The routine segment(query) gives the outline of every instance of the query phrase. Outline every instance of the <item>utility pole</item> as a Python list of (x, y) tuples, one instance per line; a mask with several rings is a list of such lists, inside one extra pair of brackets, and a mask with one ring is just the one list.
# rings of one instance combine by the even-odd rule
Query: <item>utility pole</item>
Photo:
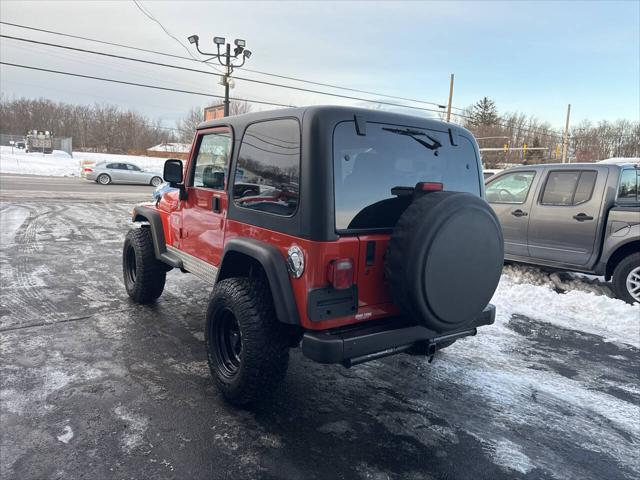
[(450, 122), (451, 115), (452, 101), (453, 96), (454, 80), (454, 74), (451, 74), (450, 79), (450, 87), (448, 103), (447, 108), (446, 122)]
[(228, 42), (226, 45), (226, 74), (224, 78), (225, 88), (224, 113), (225, 117), (229, 116), (230, 110), (229, 91), (230, 87), (229, 82), (230, 84), (230, 77), (231, 73), (230, 60), (231, 54), (230, 49), (230, 45)]
[(569, 126), (570, 118), (571, 104), (568, 104), (565, 128), (563, 136), (562, 157), (562, 163), (566, 163), (567, 161), (569, 142)]
[[(221, 77), (225, 88), (224, 105), (224, 115), (229, 117), (230, 109), (230, 102), (229, 93), (231, 78), (234, 68), (239, 68), (243, 66), (246, 60), (253, 54), (245, 48), (246, 44), (245, 40), (239, 39), (234, 40), (235, 47), (232, 56), (231, 48), (231, 44), (226, 42), (225, 37), (214, 37), (213, 42), (217, 48), (217, 53), (209, 53), (201, 51), (199, 47), (199, 39), (198, 35), (190, 35), (187, 40), (192, 44), (195, 44), (197, 51), (201, 54), (210, 57), (203, 61), (208, 62), (217, 58), (219, 64), (225, 68), (225, 74)], [(221, 53), (220, 47), (226, 43), (226, 48), (225, 53)], [(240, 63), (233, 61), (242, 55)]]

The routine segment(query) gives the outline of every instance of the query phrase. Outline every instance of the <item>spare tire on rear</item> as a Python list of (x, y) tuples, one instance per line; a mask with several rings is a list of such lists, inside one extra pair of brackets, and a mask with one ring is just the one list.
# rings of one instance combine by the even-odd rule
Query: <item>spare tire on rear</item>
[(406, 316), (439, 333), (463, 328), (477, 318), (488, 304), (496, 289), (501, 275), (504, 257), (503, 235), (499, 221), (490, 206), (482, 199), (472, 194), (459, 192), (433, 192), (416, 199), (405, 211), (394, 228), (388, 247), (385, 266), (385, 274), (394, 301)]

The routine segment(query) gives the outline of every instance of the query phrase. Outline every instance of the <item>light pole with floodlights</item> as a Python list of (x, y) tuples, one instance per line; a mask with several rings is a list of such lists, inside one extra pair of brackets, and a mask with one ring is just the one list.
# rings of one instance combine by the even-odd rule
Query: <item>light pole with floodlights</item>
[[(245, 48), (246, 44), (245, 40), (239, 39), (234, 40), (235, 47), (232, 56), (230, 43), (226, 43), (226, 49), (225, 53), (221, 53), (221, 45), (224, 45), (226, 41), (224, 37), (214, 37), (213, 42), (217, 48), (217, 53), (209, 53), (201, 51), (199, 47), (199, 39), (198, 35), (192, 35), (188, 37), (188, 41), (196, 46), (196, 48), (199, 53), (208, 57), (204, 62), (208, 62), (215, 59), (227, 70), (222, 80), (225, 87), (224, 112), (224, 116), (229, 116), (230, 105), (229, 98), (230, 77), (235, 67), (242, 67), (247, 59), (251, 57), (251, 52)], [(241, 56), (241, 62), (233, 62)]]

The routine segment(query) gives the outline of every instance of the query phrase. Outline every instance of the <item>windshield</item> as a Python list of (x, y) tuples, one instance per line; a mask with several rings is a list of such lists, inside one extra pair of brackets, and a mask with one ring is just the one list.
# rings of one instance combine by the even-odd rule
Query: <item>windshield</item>
[(336, 230), (392, 228), (406, 206), (407, 198), (398, 198), (392, 194), (392, 187), (413, 187), (420, 182), (442, 182), (446, 191), (462, 191), (480, 195), (480, 174), (473, 144), (466, 137), (458, 136), (458, 146), (452, 146), (447, 133), (430, 130), (371, 123), (367, 123), (366, 136), (357, 135), (354, 122), (342, 122), (336, 126), (334, 134), (334, 177)]

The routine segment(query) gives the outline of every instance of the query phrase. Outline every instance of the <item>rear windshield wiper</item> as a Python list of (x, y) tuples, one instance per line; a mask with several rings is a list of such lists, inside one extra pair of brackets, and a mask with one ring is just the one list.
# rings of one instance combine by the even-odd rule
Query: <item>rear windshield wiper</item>
[[(436, 150), (443, 145), (435, 138), (421, 131), (417, 130), (408, 129), (388, 128), (382, 128), (382, 129), (389, 132), (397, 134), (402, 135), (408, 136), (425, 147), (431, 150)], [(418, 138), (422, 136), (428, 138), (432, 143), (428, 143), (420, 138)]]

